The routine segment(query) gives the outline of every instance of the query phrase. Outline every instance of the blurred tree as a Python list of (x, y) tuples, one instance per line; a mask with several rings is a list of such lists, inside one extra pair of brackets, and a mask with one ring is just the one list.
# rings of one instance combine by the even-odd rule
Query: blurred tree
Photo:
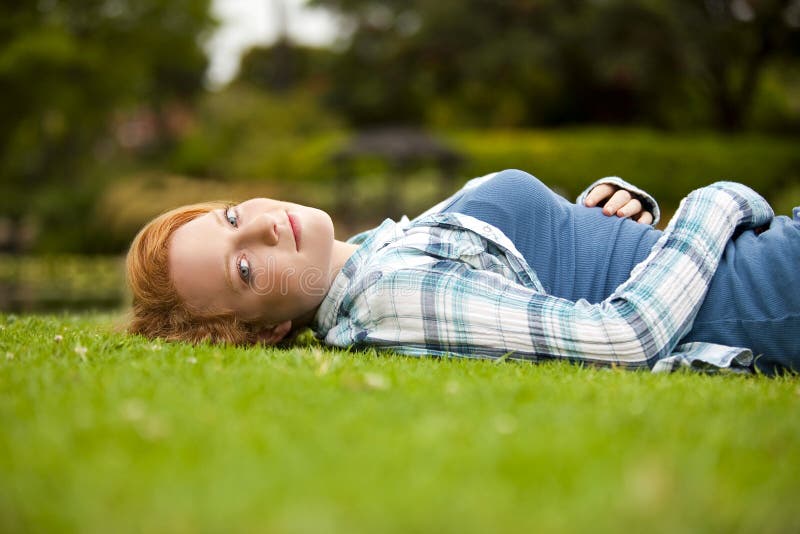
[(309, 47), (296, 44), (284, 37), (269, 46), (251, 48), (241, 57), (239, 71), (235, 81), (244, 83), (273, 92), (284, 92), (300, 89), (318, 93), (326, 89), (329, 84), (330, 63), (335, 56), (330, 49)]
[(519, 1), (460, 0), (420, 1), (317, 0), (312, 4), (323, 5), (341, 12), (350, 30), (350, 38), (332, 72), (334, 82), (329, 99), (334, 108), (340, 109), (357, 124), (435, 122), (508, 126), (531, 124), (549, 113), (549, 104), (559, 84), (548, 76), (556, 58), (555, 50), (545, 37), (559, 14), (570, 11), (572, 2), (546, 1), (531, 2)]
[[(324, 152), (342, 135), (340, 120), (319, 105), (316, 94), (300, 90), (276, 94), (264, 91), (262, 86), (255, 86), (241, 80), (219, 91), (206, 93), (197, 103), (194, 123), (179, 142), (171, 157), (170, 170), (177, 173), (210, 178), (257, 180), (270, 179), (291, 182), (299, 178), (311, 178), (324, 179), (326, 175), (318, 167), (320, 160), (318, 152)], [(328, 172), (329, 177), (333, 172), (332, 167)]]
[(437, 0), (310, 0), (311, 4), (330, 8), (342, 15), (348, 29), (342, 52), (332, 69), (331, 104), (357, 124), (397, 122), (519, 126), (581, 122), (648, 123), (667, 127), (709, 125), (728, 130), (744, 127), (764, 70), (776, 57), (796, 63), (800, 60), (800, 0)]
[(691, 78), (697, 81), (711, 103), (716, 127), (725, 130), (735, 130), (744, 126), (755, 99), (762, 74), (772, 59), (782, 57), (800, 60), (800, 0), (706, 0), (701, 3), (694, 0), (679, 0), (661, 8), (675, 30), (675, 41), (681, 48), (684, 70)]
[[(204, 35), (213, 27), (208, 0), (40, 0), (36, 2), (0, 2), (0, 123), (0, 214), (16, 226), (11, 235), (19, 235), (18, 228), (23, 219), (39, 212), (39, 221), (44, 233), (56, 228), (58, 236), (51, 241), (70, 241), (69, 234), (81, 231), (92, 201), (92, 184), (85, 178), (93, 160), (99, 152), (109, 147), (110, 128), (115, 112), (128, 108), (150, 108), (159, 123), (164, 116), (163, 110), (167, 103), (187, 99), (202, 89), (206, 58), (201, 46)], [(84, 243), (90, 250), (93, 243)]]
[(238, 73), (235, 82), (243, 82), (253, 87), (265, 89), (272, 92), (286, 92), (294, 90), (317, 92), (326, 85), (328, 68), (333, 52), (328, 49), (304, 46), (293, 42), (289, 34), (289, 23), (285, 0), (272, 0), (273, 17), (276, 22), (278, 36), (274, 43), (268, 46), (257, 46), (250, 49), (241, 57)]

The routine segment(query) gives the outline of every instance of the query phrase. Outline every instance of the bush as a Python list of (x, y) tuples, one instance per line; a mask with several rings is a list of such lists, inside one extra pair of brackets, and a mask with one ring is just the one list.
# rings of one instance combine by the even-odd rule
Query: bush
[(179, 174), (240, 180), (317, 179), (331, 176), (333, 171), (328, 164), (327, 156), (342, 139), (343, 133), (335, 118), (321, 109), (310, 94), (299, 93), (273, 95), (237, 84), (218, 93), (209, 93), (200, 105), (197, 122), (191, 132), (180, 142), (171, 161), (170, 170)]
[[(713, 134), (677, 136), (641, 130), (607, 129), (546, 131), (518, 130), (514, 131), (482, 130), (455, 132), (440, 137), (467, 156), (465, 164), (459, 171), (459, 181), (507, 168), (518, 168), (533, 174), (571, 200), (590, 183), (603, 176), (618, 175), (652, 193), (667, 214), (676, 208), (681, 198), (694, 188), (717, 180), (734, 180), (748, 184), (770, 200), (778, 213), (789, 213), (793, 205), (800, 205), (797, 186), (800, 182), (800, 156), (795, 149), (796, 140), (769, 136), (746, 136), (724, 137)], [(97, 224), (123, 248), (141, 225), (159, 212), (182, 204), (212, 199), (242, 200), (254, 196), (271, 196), (318, 207), (332, 213), (337, 222), (344, 223), (346, 219), (336, 212), (336, 170), (330, 157), (345, 139), (344, 133), (331, 131), (293, 140), (294, 148), (281, 155), (266, 150), (240, 162), (238, 168), (260, 169), (250, 175), (239, 173), (226, 174), (227, 181), (200, 180), (159, 173), (135, 173), (113, 183), (99, 199), (93, 212)], [(355, 165), (357, 212), (350, 215), (352, 226), (343, 226), (337, 234), (342, 236), (374, 226), (386, 216), (386, 182), (393, 179), (381, 165)], [(437, 182), (428, 169), (403, 178), (393, 202), (398, 211), (413, 216), (439, 200), (443, 194), (436, 186)]]
[[(545, 131), (476, 131), (453, 133), (447, 137), (454, 146), (469, 156), (464, 171), (466, 176), (476, 176), (507, 168), (519, 168), (533, 174), (572, 199), (591, 182), (603, 176), (618, 175), (652, 193), (666, 209), (674, 209), (682, 197), (695, 188), (714, 181), (731, 180), (746, 183), (774, 203), (782, 201), (781, 194), (793, 184), (800, 182), (800, 153), (797, 149), (797, 139), (756, 135), (724, 136), (713, 134), (672, 135), (643, 130), (591, 129)], [(800, 204), (800, 199), (795, 199), (795, 205)]]

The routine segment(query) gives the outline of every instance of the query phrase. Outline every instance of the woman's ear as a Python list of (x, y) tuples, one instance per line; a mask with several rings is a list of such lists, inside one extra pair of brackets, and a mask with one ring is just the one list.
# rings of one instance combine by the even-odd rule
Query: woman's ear
[(285, 338), (291, 330), (292, 326), (292, 320), (288, 320), (277, 325), (269, 326), (265, 327), (257, 332), (257, 337), (258, 341), (269, 345), (275, 345)]

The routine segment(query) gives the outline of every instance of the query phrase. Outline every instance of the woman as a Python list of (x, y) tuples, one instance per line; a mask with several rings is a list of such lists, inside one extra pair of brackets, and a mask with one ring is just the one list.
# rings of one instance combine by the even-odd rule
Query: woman
[(128, 274), (134, 297), (132, 332), (172, 339), (275, 343), (307, 325), (323, 340), (333, 346), (374, 346), (405, 354), (457, 355), (469, 357), (560, 358), (582, 362), (659, 370), (685, 365), (737, 368), (751, 366), (753, 352), (760, 369), (798, 368), (800, 321), (797, 265), (800, 258), (800, 222), (774, 216), (768, 204), (748, 187), (732, 183), (716, 183), (689, 194), (664, 233), (624, 217), (630, 215), (646, 223), (659, 214), (651, 197), (619, 179), (606, 179), (592, 186), (572, 205), (528, 174), (513, 169), (471, 181), (462, 190), (414, 220), (387, 221), (347, 242), (334, 240), (331, 218), (321, 210), (265, 199), (254, 199), (232, 206), (216, 203), (179, 208), (152, 221), (134, 240), (128, 258)]

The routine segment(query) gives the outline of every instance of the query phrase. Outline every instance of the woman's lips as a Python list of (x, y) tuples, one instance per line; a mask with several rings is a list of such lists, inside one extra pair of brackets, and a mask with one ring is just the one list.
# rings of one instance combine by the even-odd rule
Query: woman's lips
[(295, 214), (287, 212), (287, 217), (292, 231), (296, 246), (296, 250), (299, 251), (301, 240), (301, 235), (302, 227), (300, 223), (299, 219)]

